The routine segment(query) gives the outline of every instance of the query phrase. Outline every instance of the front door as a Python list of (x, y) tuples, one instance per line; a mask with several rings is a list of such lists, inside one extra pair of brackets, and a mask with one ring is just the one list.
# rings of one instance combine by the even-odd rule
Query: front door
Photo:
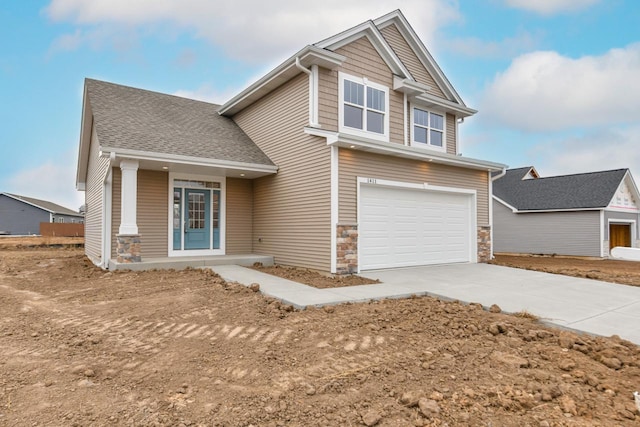
[(610, 249), (617, 247), (631, 247), (631, 224), (610, 224), (609, 236), (610, 238)]
[(209, 249), (211, 244), (211, 215), (210, 190), (190, 189), (185, 189), (184, 218), (185, 218), (184, 231), (184, 249)]

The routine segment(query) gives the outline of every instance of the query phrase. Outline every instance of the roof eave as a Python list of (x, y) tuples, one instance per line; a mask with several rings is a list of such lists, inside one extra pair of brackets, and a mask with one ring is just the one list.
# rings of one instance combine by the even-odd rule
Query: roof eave
[(353, 149), (380, 154), (448, 165), (487, 171), (500, 171), (507, 167), (503, 164), (472, 158), (437, 152), (415, 147), (407, 146), (395, 143), (379, 141), (341, 133), (321, 130), (316, 128), (306, 127), (305, 132), (311, 135), (327, 138), (327, 145), (353, 150)]
[(219, 115), (231, 116), (235, 114), (275, 89), (302, 72), (296, 65), (297, 58), (304, 67), (309, 67), (312, 65), (317, 65), (323, 68), (334, 69), (341, 65), (346, 60), (345, 56), (310, 45), (304, 48), (278, 66), (225, 103), (218, 110)]
[(462, 104), (458, 104), (454, 102), (432, 95), (428, 93), (423, 93), (412, 98), (423, 104), (436, 107), (442, 109), (455, 115), (458, 117), (469, 117), (477, 113), (477, 110), (467, 107)]
[(88, 164), (90, 148), (93, 116), (88, 97), (88, 91), (85, 79), (83, 94), (81, 125), (78, 154), (76, 176), (76, 190), (83, 191), (86, 189), (86, 180), (88, 169)]
[(278, 166), (274, 165), (241, 162), (188, 156), (165, 153), (143, 151), (108, 147), (102, 147), (102, 153), (111, 155), (114, 158), (124, 158), (136, 160), (143, 160), (168, 164), (177, 164), (197, 166), (210, 167), (256, 172), (266, 174), (275, 174), (278, 170)]

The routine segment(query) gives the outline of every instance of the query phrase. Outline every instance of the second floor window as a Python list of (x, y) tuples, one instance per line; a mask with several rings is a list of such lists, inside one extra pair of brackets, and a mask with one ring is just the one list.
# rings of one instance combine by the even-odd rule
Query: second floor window
[(424, 110), (417, 108), (413, 108), (413, 142), (421, 144), (425, 144), (437, 148), (444, 149), (444, 127), (445, 123), (444, 119), (444, 115)]
[(388, 119), (387, 115), (388, 105), (388, 92), (386, 88), (368, 81), (366, 78), (358, 78), (341, 74), (340, 78), (341, 88), (341, 127), (343, 131), (354, 133), (358, 133), (362, 132), (362, 135), (377, 138), (388, 138)]

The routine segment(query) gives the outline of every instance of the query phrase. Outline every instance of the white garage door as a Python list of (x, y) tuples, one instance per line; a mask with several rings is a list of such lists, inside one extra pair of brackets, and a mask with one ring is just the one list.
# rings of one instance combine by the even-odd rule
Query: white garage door
[(379, 186), (361, 185), (359, 238), (360, 264), (361, 270), (471, 261), (472, 225), (472, 214), (475, 210), (473, 195), (466, 194)]

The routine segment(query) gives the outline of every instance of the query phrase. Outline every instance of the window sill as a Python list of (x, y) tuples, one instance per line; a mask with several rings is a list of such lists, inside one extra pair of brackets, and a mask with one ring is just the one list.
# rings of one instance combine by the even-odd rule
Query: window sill
[(364, 138), (376, 140), (378, 141), (389, 142), (389, 134), (382, 134), (374, 132), (364, 131), (354, 128), (342, 126), (338, 129), (340, 133), (351, 135)]
[(410, 145), (413, 147), (419, 148), (421, 149), (446, 153), (446, 148), (443, 146), (441, 147), (418, 142), (414, 141), (411, 141)]

